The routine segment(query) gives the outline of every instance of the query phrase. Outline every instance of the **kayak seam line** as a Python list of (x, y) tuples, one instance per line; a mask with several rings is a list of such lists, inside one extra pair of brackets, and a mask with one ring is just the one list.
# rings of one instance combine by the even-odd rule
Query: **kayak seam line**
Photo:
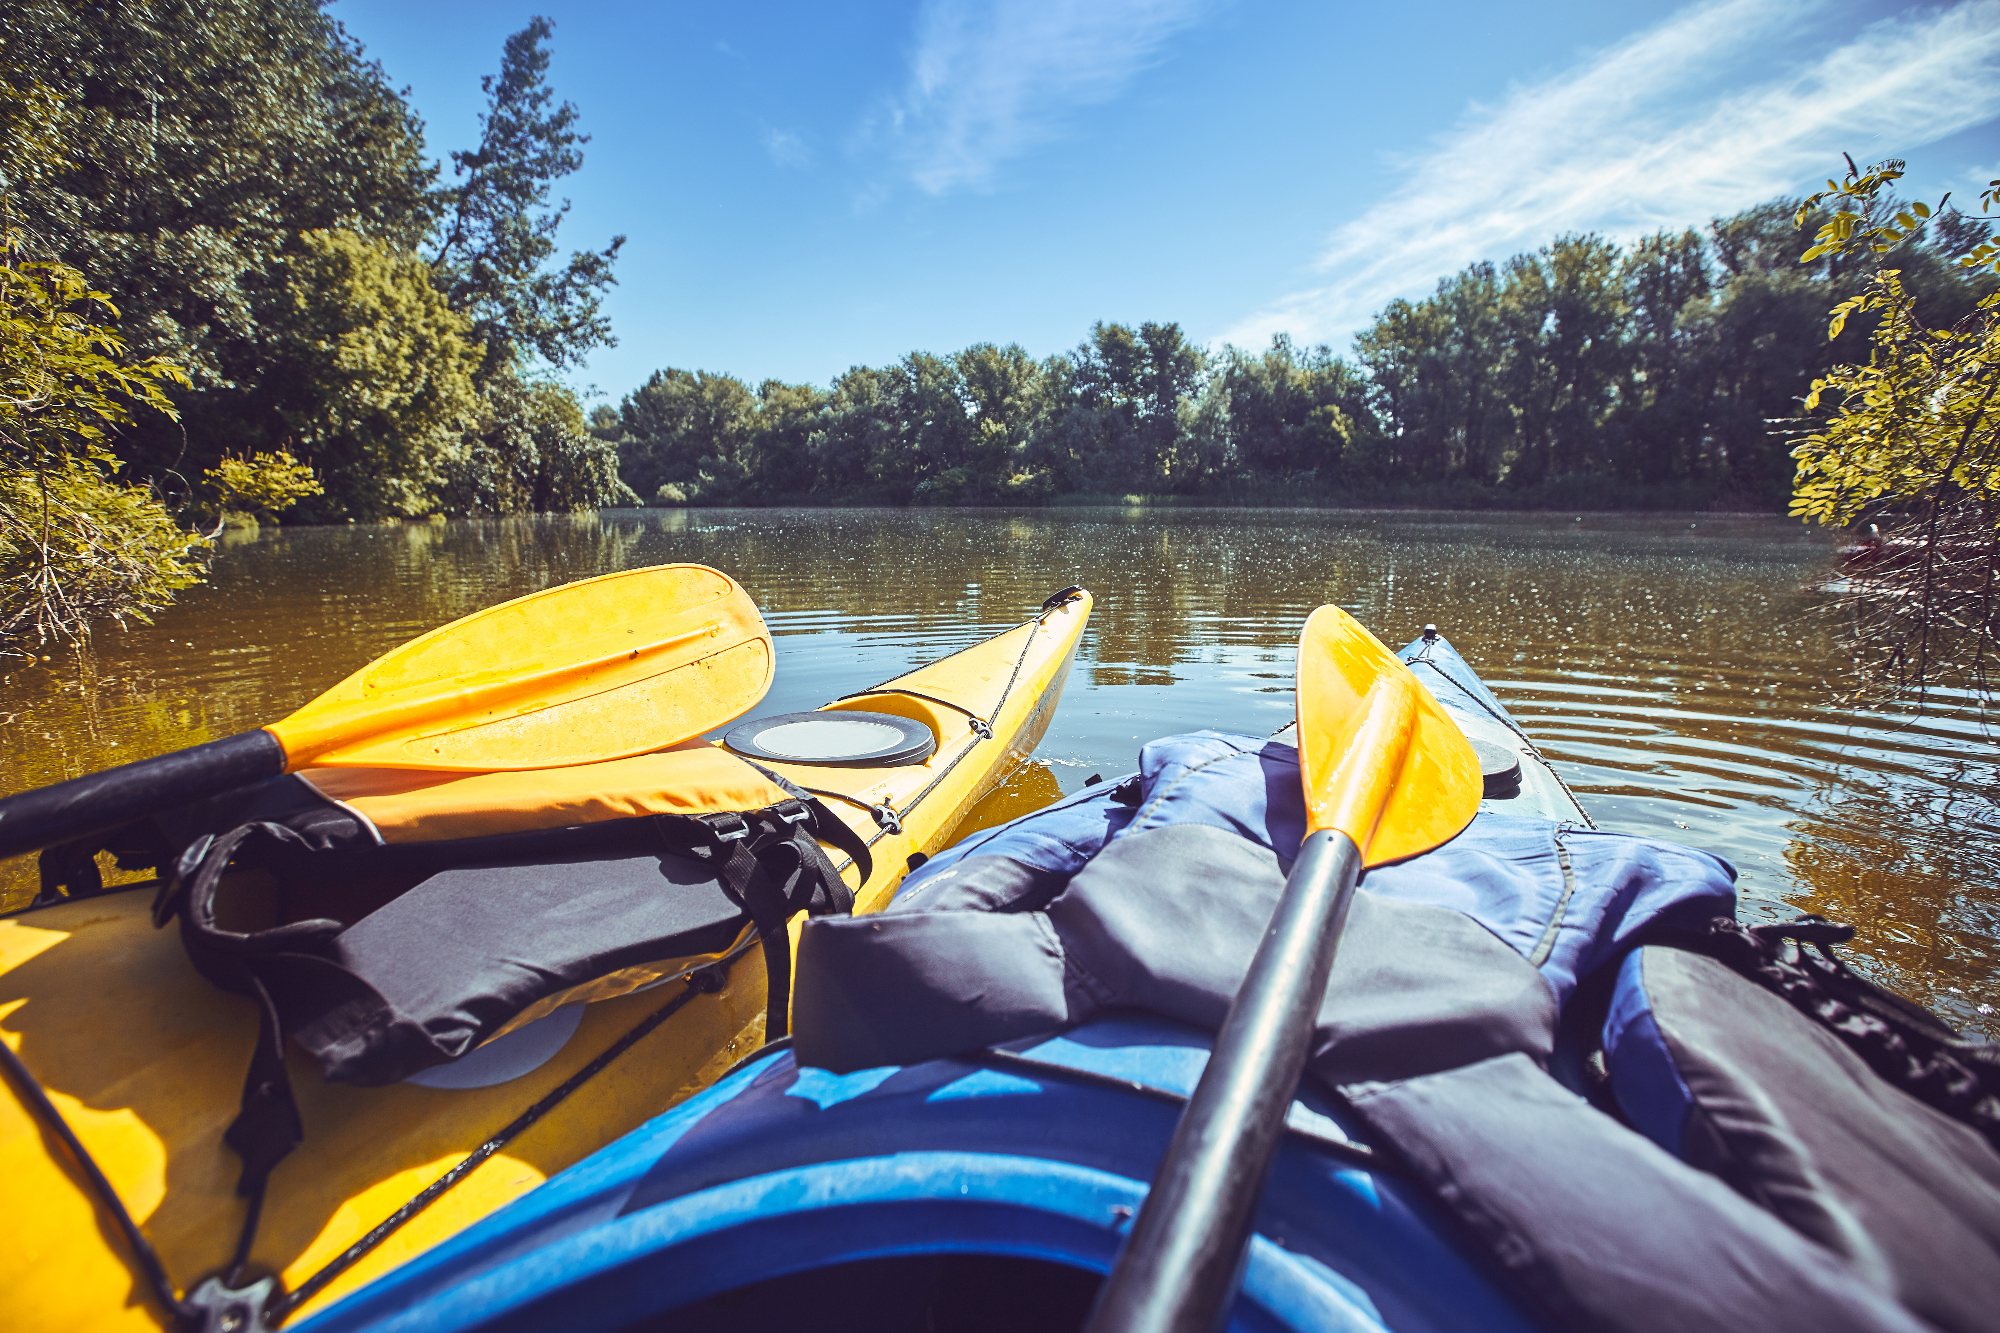
[(1537, 970), (1547, 961), (1552, 952), (1576, 886), (1570, 854), (1561, 837), (1561, 830), (1559, 826), (1551, 836), (1563, 878), (1563, 891), (1551, 917), (1528, 960)]

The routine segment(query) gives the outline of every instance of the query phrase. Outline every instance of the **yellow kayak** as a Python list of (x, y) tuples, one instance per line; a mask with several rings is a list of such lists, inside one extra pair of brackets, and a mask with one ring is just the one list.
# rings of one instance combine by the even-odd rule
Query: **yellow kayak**
[[(454, 1086), (450, 1067), (382, 1088), (328, 1083), (296, 1048), (286, 1054), (305, 1139), (273, 1172), (247, 1271), (278, 1276), (277, 1319), (297, 1320), (402, 1263), (700, 1089), (763, 1041), (766, 982), (762, 952), (750, 931), (724, 951), (659, 965), (652, 985), (551, 1013), (462, 1058), (466, 1066), (509, 1041), (555, 1045), (532, 1068), (481, 1086)], [(0, 920), (0, 1032), (136, 1221), (179, 1293), (226, 1269), (245, 1211), (235, 1191), (242, 1164), (221, 1138), (238, 1111), (246, 1059), (258, 1033), (257, 1005), (198, 976), (175, 933), (152, 928), (150, 891), (117, 891)], [(756, 758), (770, 772), (815, 794), (869, 844), (874, 869), (867, 882), (832, 848), (861, 913), (884, 907), (912, 861), (947, 847), (967, 813), (1018, 766), (1045, 734), (1092, 606), (1082, 592), (1019, 627), (809, 716), (836, 722), (844, 711), (908, 720), (931, 732), (929, 757), (877, 767)], [(10, 1082), (0, 1094), (0, 1214), (12, 1223), (0, 1257), (0, 1328), (69, 1330), (160, 1329), (167, 1321), (108, 1210), (21, 1089)], [(307, 770), (302, 775), (338, 795), (338, 772)]]

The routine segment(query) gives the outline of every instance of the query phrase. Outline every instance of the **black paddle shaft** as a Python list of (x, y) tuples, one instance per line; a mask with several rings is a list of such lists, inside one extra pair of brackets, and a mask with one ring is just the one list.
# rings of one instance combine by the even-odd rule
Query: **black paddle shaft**
[(0, 858), (15, 856), (108, 831), (159, 812), (287, 772), (285, 749), (270, 731), (259, 729), (0, 799)]
[(1269, 925), (1221, 1028), (1206, 1067), (1162, 1160), (1126, 1245), (1098, 1298), (1086, 1333), (1215, 1333), (1234, 1299), (1253, 1218), (1307, 1058), (1339, 937), (1362, 865), (1361, 852), (1345, 834), (1330, 830), (1311, 833), (1301, 848)]

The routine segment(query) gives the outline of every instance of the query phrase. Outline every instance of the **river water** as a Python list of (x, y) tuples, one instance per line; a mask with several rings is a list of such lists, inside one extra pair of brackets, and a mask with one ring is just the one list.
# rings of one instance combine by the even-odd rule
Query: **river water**
[[(691, 560), (727, 570), (754, 595), (778, 641), (778, 679), (759, 711), (807, 709), (994, 633), (1070, 582), (1090, 587), (1098, 604), (1065, 697), (1036, 759), (974, 817), (990, 823), (1133, 767), (1140, 744), (1156, 736), (1207, 727), (1265, 735), (1290, 720), (1296, 635), (1307, 612), (1326, 601), (1343, 605), (1393, 647), (1435, 621), (1548, 753), (1601, 827), (1685, 842), (1720, 854), (1737, 867), (1745, 919), (1772, 920), (1810, 909), (1857, 925), (1856, 964), (1964, 1027), (2000, 1034), (2000, 756), (1969, 703), (1925, 716), (1835, 705), (1853, 667), (1818, 585), (1829, 575), (1831, 540), (1792, 521), (1763, 517), (1132, 509), (1028, 511), (677, 511), (229, 533), (215, 556), (213, 577), (147, 626), (101, 630), (89, 655), (11, 669), (0, 681), (0, 791), (11, 791), (240, 731), (280, 717), (383, 651), (453, 617), (559, 582), (638, 565)], [(0, 907), (21, 906), (34, 891), (31, 862), (0, 863)]]

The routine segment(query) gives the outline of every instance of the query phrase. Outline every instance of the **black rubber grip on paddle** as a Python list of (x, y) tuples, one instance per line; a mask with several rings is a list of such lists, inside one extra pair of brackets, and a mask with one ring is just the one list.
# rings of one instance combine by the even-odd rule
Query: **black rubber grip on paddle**
[(270, 731), (259, 729), (0, 799), (0, 858), (16, 856), (108, 831), (165, 810), (285, 773), (287, 767), (283, 746)]

